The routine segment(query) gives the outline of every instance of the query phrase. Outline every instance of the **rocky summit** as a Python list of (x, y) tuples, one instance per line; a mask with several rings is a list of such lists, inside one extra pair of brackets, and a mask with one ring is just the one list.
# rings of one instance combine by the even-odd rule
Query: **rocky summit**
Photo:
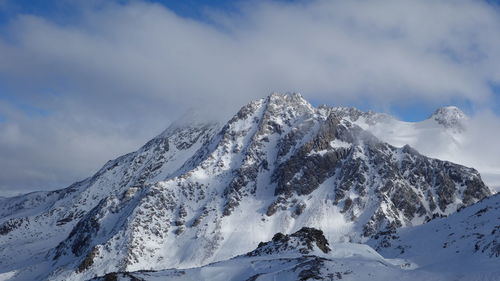
[[(475, 169), (424, 156), (410, 146), (395, 147), (378, 139), (361, 125), (376, 123), (391, 116), (349, 108), (322, 106), (315, 108), (298, 94), (273, 94), (243, 106), (227, 123), (185, 120), (176, 123), (137, 151), (108, 162), (94, 176), (58, 191), (33, 193), (17, 197), (0, 199), (0, 268), (12, 280), (86, 280), (111, 273), (144, 270), (184, 269), (203, 266), (247, 253), (247, 257), (292, 251), (305, 255), (312, 252), (326, 254), (336, 249), (327, 243), (369, 243), (376, 248), (385, 244), (403, 228), (412, 228), (450, 215), (493, 194)], [(178, 271), (171, 271), (167, 274), (183, 274)]]

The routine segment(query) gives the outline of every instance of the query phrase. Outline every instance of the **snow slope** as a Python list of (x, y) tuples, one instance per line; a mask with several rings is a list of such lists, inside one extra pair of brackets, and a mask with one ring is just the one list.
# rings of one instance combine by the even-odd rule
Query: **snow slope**
[[(500, 220), (498, 213), (500, 206), (500, 196), (495, 196), (464, 209), (458, 214), (420, 226), (401, 229), (397, 234), (387, 235), (384, 239), (384, 247), (378, 250), (388, 255), (383, 257), (368, 245), (352, 243), (335, 243), (329, 244), (321, 231), (311, 228), (303, 228), (291, 235), (275, 234), (271, 241), (260, 243), (255, 250), (231, 259), (196, 268), (152, 271), (109, 273), (92, 281), (117, 280), (133, 280), (137, 281), (174, 280), (297, 280), (400, 280), (469, 281), (500, 280), (500, 271), (499, 265), (500, 248), (499, 244)], [(379, 244), (380, 237), (369, 242)], [(479, 233), (493, 231), (493, 235)]]
[(408, 259), (420, 266), (419, 270), (435, 272), (445, 280), (500, 280), (500, 195), (496, 194), (445, 218), (437, 219), (426, 224), (409, 228), (404, 228), (372, 239), (368, 243), (376, 248), (378, 252), (386, 257)]
[(405, 275), (405, 271), (411, 270), (412, 264), (397, 259), (389, 260), (382, 257), (367, 245), (349, 243), (333, 244), (331, 250), (321, 231), (309, 228), (303, 228), (291, 235), (276, 234), (271, 241), (259, 245), (255, 250), (228, 260), (211, 264), (203, 267), (183, 270), (168, 270), (153, 272), (112, 273), (100, 278), (93, 279), (96, 281), (109, 280), (113, 278), (117, 280), (217, 280), (324, 280), (383, 280), (399, 278)]

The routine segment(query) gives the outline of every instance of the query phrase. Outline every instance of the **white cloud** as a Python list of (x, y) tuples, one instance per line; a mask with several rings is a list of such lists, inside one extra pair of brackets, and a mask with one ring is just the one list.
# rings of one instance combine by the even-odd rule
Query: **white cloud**
[(141, 144), (147, 140), (144, 136), (145, 132), (138, 125), (135, 130), (139, 134), (133, 134), (120, 123), (116, 124), (90, 116), (80, 120), (76, 118), (68, 118), (69, 114), (56, 114), (43, 118), (31, 118), (5, 104), (0, 104), (0, 112), (7, 112), (7, 119), (15, 121), (0, 122), (0, 175), (0, 195), (15, 195), (19, 193), (41, 189), (49, 189), (60, 188), (78, 180), (81, 180), (97, 170), (105, 161), (137, 148)]
[(483, 178), (495, 191), (500, 192), (500, 146), (498, 145), (500, 142), (500, 117), (487, 110), (478, 114), (471, 119), (467, 125), (467, 130), (464, 134), (465, 141), (461, 150), (456, 154), (455, 158), (457, 162), (476, 168), (481, 172)]
[[(0, 41), (0, 82), (18, 99), (49, 111), (49, 116), (36, 118), (4, 113), (5, 105), (0, 113), (8, 115), (8, 121), (0, 124), (2, 138), (1, 153), (12, 157), (10, 161), (17, 170), (34, 170), (32, 177), (21, 174), (0, 172), (0, 184), (36, 188), (48, 185), (46, 163), (54, 165), (53, 182), (67, 183), (88, 174), (110, 157), (133, 148), (165, 127), (171, 119), (190, 106), (212, 106), (224, 114), (231, 113), (244, 103), (273, 91), (300, 91), (309, 99), (330, 104), (364, 101), (379, 105), (393, 105), (410, 99), (437, 105), (458, 99), (468, 100), (478, 107), (486, 107), (494, 98), (489, 85), (500, 82), (500, 36), (499, 10), (480, 1), (315, 1), (290, 3), (257, 1), (244, 3), (237, 12), (210, 11), (211, 23), (182, 18), (160, 5), (134, 2), (125, 5), (109, 4), (84, 8), (83, 16), (71, 24), (61, 25), (42, 18), (28, 15), (20, 16), (8, 25)], [(15, 136), (21, 139), (31, 139), (32, 143), (13, 142), (9, 145), (4, 143)], [(76, 144), (71, 142), (68, 135), (80, 141)], [(59, 173), (62, 166), (68, 173)], [(85, 139), (92, 144), (82, 144)]]

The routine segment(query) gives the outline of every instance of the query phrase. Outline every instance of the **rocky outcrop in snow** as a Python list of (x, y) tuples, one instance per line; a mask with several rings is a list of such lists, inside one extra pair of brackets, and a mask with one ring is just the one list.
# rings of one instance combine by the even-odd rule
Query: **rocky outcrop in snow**
[(247, 256), (257, 256), (279, 254), (298, 251), (301, 254), (309, 254), (315, 251), (320, 251), (324, 253), (330, 252), (329, 244), (322, 231), (317, 229), (307, 227), (303, 227), (298, 231), (289, 235), (278, 233), (274, 235), (271, 241), (259, 243), (258, 247), (254, 251), (247, 253)]

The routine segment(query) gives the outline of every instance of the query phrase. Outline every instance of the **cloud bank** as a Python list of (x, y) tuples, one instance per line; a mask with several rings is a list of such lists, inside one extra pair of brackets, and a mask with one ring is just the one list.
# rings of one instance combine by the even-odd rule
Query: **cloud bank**
[(139, 1), (121, 3), (91, 1), (93, 5), (77, 4), (81, 12), (78, 17), (63, 23), (47, 18), (25, 14), (19, 15), (0, 28), (0, 159), (0, 189), (10, 194), (32, 190), (61, 187), (89, 175), (107, 160), (134, 149), (162, 130), (185, 109), (192, 107), (213, 107), (224, 118), (246, 102), (273, 92), (297, 91), (316, 103), (338, 104), (363, 103), (374, 108), (388, 108), (395, 105), (417, 102), (435, 106), (456, 101), (466, 101), (478, 112), (499, 101), (491, 86), (500, 84), (500, 13), (498, 7), (481, 1), (427, 1), (353, 0), (355, 1), (240, 2), (235, 10), (207, 9), (203, 20), (180, 17), (162, 5)]

